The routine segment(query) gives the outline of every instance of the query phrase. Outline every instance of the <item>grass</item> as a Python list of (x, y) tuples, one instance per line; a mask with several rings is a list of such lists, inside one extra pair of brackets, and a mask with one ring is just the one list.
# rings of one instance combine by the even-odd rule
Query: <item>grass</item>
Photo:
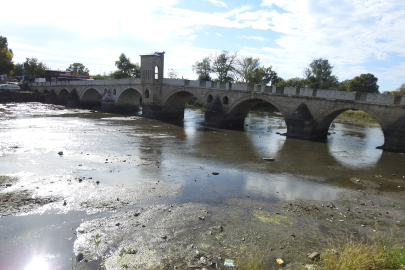
[(372, 116), (371, 116), (367, 113), (363, 111), (353, 110), (348, 110), (339, 115), (337, 118), (340, 119), (357, 122), (378, 123), (377, 122)]
[[(393, 269), (405, 269), (405, 247), (398, 242), (393, 240), (395, 237), (394, 235), (390, 237), (381, 235), (377, 235), (372, 238), (359, 240), (352, 237), (348, 237), (342, 240), (337, 239), (331, 240), (325, 248), (325, 251), (321, 253), (321, 257), (315, 261), (311, 262), (307, 259), (302, 262), (302, 269), (306, 269), (303, 265), (313, 263), (314, 269), (319, 270), (360, 270)], [(257, 270), (280, 269), (280, 266), (276, 266), (276, 262), (270, 262), (265, 260), (266, 255), (261, 251), (253, 251), (251, 250), (246, 253), (240, 254), (235, 261), (236, 266), (231, 269), (238, 270)], [(218, 269), (228, 269), (230, 268), (222, 266)]]
[(361, 270), (382, 269), (405, 269), (405, 251), (404, 247), (388, 238), (384, 236), (376, 236), (369, 240), (356, 240), (352, 238), (345, 239), (345, 242), (338, 244), (335, 242), (329, 244), (330, 248), (322, 254), (320, 260), (315, 263), (320, 270), (336, 270), (357, 269)]

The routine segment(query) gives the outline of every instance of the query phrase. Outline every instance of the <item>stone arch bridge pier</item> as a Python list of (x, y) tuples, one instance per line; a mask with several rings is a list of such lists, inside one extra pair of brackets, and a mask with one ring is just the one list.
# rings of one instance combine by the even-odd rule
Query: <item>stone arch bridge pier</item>
[(321, 139), (326, 138), (331, 123), (338, 115), (347, 110), (361, 110), (371, 115), (380, 125), (384, 135), (384, 144), (381, 149), (392, 151), (405, 152), (405, 97), (388, 95), (347, 92), (328, 90), (268, 86), (173, 79), (163, 79), (163, 60), (164, 52), (141, 56), (141, 78), (127, 79), (115, 79), (36, 83), (31, 83), (29, 87), (43, 95), (46, 103), (64, 104), (68, 106), (76, 106), (99, 107), (106, 111), (136, 111), (142, 107), (142, 116), (161, 119), (168, 118), (184, 118), (185, 103), (192, 97), (198, 98), (202, 103), (205, 109), (205, 125), (236, 128), (244, 125), (244, 121), (249, 111), (260, 102), (264, 101), (269, 103), (279, 110), (288, 126), (286, 136), (301, 139)]

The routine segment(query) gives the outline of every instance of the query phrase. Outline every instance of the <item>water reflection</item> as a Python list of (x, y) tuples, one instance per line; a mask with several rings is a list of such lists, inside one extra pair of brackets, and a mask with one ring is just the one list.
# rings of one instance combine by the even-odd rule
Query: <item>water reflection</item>
[(336, 198), (337, 193), (341, 191), (341, 190), (319, 183), (319, 179), (310, 178), (302, 176), (298, 177), (290, 174), (273, 174), (266, 177), (259, 175), (250, 175), (246, 178), (245, 189), (251, 194), (258, 194), (268, 199), (273, 198), (279, 201), (286, 200), (304, 199), (317, 200), (332, 200)]
[(358, 169), (362, 169), (375, 166), (375, 165), (379, 160), (383, 151), (375, 148), (378, 146), (382, 145), (384, 141), (383, 133), (380, 128), (374, 127), (369, 127), (353, 124), (346, 124), (336, 123), (334, 130), (335, 133), (328, 137), (328, 142), (327, 144), (330, 155), (334, 157), (340, 164), (348, 168)]

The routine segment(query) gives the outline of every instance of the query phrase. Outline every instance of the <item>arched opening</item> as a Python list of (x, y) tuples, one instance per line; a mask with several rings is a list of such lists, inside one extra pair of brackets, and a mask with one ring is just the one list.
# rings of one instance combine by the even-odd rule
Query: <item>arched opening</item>
[(229, 101), (228, 97), (226, 95), (224, 98), (223, 96), (222, 103), (222, 104), (227, 105), (228, 105)]
[(198, 98), (191, 93), (186, 91), (182, 91), (174, 94), (167, 99), (164, 104), (164, 111), (162, 112), (165, 116), (165, 117), (184, 121), (181, 123), (193, 121), (194, 122), (199, 123), (204, 121), (204, 111), (202, 103)]
[(244, 130), (253, 132), (271, 134), (284, 134), (287, 128), (285, 120), (283, 116), (276, 106), (268, 101), (259, 99), (250, 99), (241, 102), (233, 108), (228, 116), (231, 121), (231, 124), (236, 127), (244, 126)]
[(332, 109), (321, 116), (322, 117), (319, 121), (317, 132), (325, 134), (327, 145), (330, 155), (346, 167), (359, 168), (363, 168), (375, 165), (383, 152), (377, 148), (384, 144), (385, 138), (379, 122), (372, 116), (373, 112), (361, 107), (346, 107)]
[(213, 96), (212, 95), (208, 95), (207, 99), (207, 103), (211, 103), (213, 100)]
[(149, 98), (149, 90), (145, 90), (145, 98)]
[(155, 66), (155, 79), (159, 79), (159, 67), (157, 66)]
[(141, 108), (141, 103), (142, 97), (141, 93), (137, 90), (133, 88), (129, 88), (129, 89), (124, 90), (117, 98), (115, 105), (116, 109), (123, 111), (139, 111)]
[(116, 95), (116, 89), (113, 89), (113, 95)]
[(58, 104), (67, 104), (67, 98), (69, 94), (69, 93), (66, 89), (62, 89), (59, 93), (57, 99)]
[[(92, 88), (88, 89), (82, 94), (82, 96), (80, 102), (81, 105), (87, 107), (99, 107), (101, 106), (101, 102), (102, 96), (96, 89)], [(108, 89), (105, 89), (105, 93), (107, 90)]]
[(43, 93), (44, 95), (48, 94), (49, 91), (48, 90), (44, 90)]

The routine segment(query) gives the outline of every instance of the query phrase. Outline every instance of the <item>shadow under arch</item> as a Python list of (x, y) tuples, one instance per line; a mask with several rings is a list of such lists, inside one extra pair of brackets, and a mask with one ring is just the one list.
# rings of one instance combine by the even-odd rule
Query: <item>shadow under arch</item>
[(80, 105), (86, 107), (99, 107), (101, 106), (101, 102), (102, 96), (100, 92), (94, 88), (88, 88), (84, 90), (80, 98)]
[(57, 103), (59, 104), (63, 104), (63, 105), (67, 104), (67, 98), (69, 94), (68, 90), (64, 89), (62, 89), (59, 93), (57, 97)]
[(133, 87), (127, 87), (122, 90), (117, 97), (115, 103), (115, 107), (117, 110), (126, 111), (139, 111), (141, 107), (142, 93), (137, 89)]
[(230, 126), (238, 128), (243, 127), (245, 119), (250, 111), (258, 104), (262, 102), (268, 103), (277, 109), (281, 113), (284, 120), (284, 122), (286, 118), (286, 114), (283, 110), (281, 106), (275, 101), (271, 99), (266, 97), (254, 98), (249, 97), (245, 97), (240, 99), (233, 103), (233, 105), (229, 107), (228, 112), (226, 115), (227, 121)]
[(180, 90), (182, 91), (177, 91), (168, 96), (163, 102), (163, 112), (169, 116), (171, 116), (167, 118), (171, 118), (170, 122), (175, 122), (179, 123), (183, 121), (184, 117), (184, 111), (186, 107), (186, 103), (188, 102), (194, 97), (198, 99), (202, 102), (204, 102), (200, 97), (191, 92), (184, 90)]

